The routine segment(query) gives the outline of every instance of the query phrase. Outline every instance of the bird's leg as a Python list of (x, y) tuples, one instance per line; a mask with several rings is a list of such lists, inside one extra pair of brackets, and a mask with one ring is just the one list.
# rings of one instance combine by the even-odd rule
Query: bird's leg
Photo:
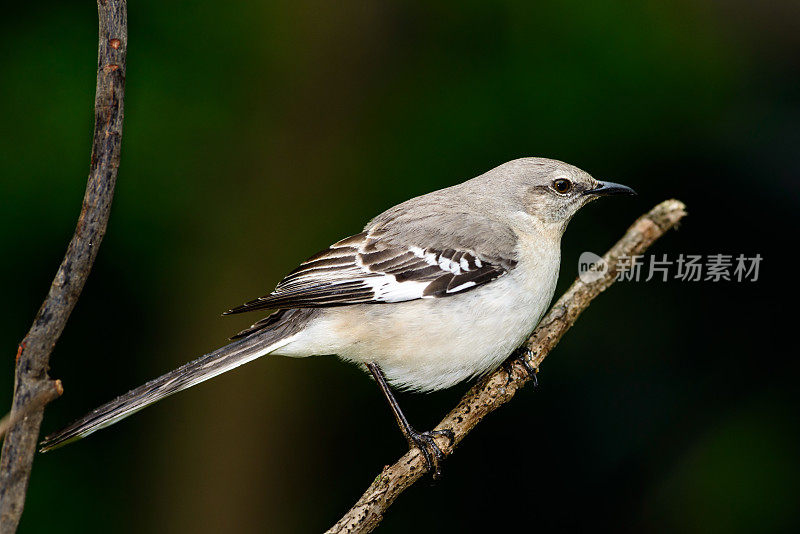
[(426, 462), (428, 470), (435, 480), (441, 478), (441, 463), (444, 459), (444, 455), (434, 440), (438, 436), (444, 436), (448, 438), (451, 445), (454, 441), (454, 433), (450, 429), (419, 432), (412, 427), (403, 413), (391, 390), (381, 369), (376, 363), (368, 362), (367, 366), (380, 388), (390, 407), (401, 431), (408, 442), (410, 448), (419, 448)]
[(534, 387), (538, 387), (538, 380), (537, 376), (538, 372), (538, 367), (533, 367), (529, 360), (533, 355), (532, 351), (525, 344), (514, 351), (503, 364), (503, 367), (507, 374), (507, 386), (513, 379), (513, 365), (515, 361), (519, 361), (526, 371), (533, 382)]

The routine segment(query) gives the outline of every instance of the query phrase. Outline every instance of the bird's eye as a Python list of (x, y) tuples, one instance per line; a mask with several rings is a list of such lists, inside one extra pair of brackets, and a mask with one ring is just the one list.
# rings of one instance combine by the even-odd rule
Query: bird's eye
[(573, 185), (571, 181), (567, 179), (557, 179), (552, 182), (552, 186), (555, 191), (562, 194), (568, 193), (572, 189)]

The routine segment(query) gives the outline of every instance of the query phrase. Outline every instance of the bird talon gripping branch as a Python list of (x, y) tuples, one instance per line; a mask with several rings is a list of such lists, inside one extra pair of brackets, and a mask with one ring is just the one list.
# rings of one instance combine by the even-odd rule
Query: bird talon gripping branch
[(511, 354), (508, 359), (503, 362), (502, 366), (507, 375), (506, 385), (510, 384), (514, 378), (514, 363), (519, 362), (533, 382), (534, 387), (538, 387), (538, 376), (539, 368), (531, 365), (530, 360), (533, 356), (532, 351), (526, 347), (520, 347)]
[(442, 475), (441, 466), (445, 458), (444, 454), (434, 439), (438, 436), (445, 435), (453, 444), (454, 438), (453, 432), (448, 430), (428, 431), (419, 433), (412, 430), (412, 434), (408, 436), (410, 448), (418, 448), (421, 452), (425, 460), (428, 471), (434, 480), (439, 480)]

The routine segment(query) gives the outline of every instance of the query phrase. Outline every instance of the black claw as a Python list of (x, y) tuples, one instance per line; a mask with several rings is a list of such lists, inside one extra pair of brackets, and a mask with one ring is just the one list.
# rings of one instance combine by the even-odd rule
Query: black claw
[(532, 380), (532, 384), (533, 388), (534, 388), (538, 387), (539, 383), (538, 382), (538, 375), (536, 370), (534, 370), (534, 372), (531, 376)]
[(447, 438), (450, 446), (454, 445), (455, 441), (455, 435), (453, 431), (449, 429), (444, 429), (440, 430), (435, 430), (431, 432), (436, 435), (441, 435)]
[(532, 357), (532, 352), (526, 348), (521, 348), (517, 350), (504, 362), (503, 367), (507, 374), (507, 386), (513, 379), (513, 366), (515, 361), (518, 361), (524, 368), (533, 382), (533, 387), (538, 387), (538, 368), (533, 367), (527, 358)]
[(435, 438), (438, 436), (445, 436), (449, 441), (451, 445), (454, 443), (455, 436), (452, 430), (446, 429), (421, 432), (411, 431), (407, 437), (412, 448), (418, 448), (421, 452), (426, 462), (427, 468), (435, 481), (441, 479), (441, 464), (445, 458), (444, 454), (436, 443)]
[(502, 367), (505, 372), (506, 372), (507, 376), (507, 380), (505, 385), (508, 386), (513, 380), (513, 358), (509, 358), (503, 362)]

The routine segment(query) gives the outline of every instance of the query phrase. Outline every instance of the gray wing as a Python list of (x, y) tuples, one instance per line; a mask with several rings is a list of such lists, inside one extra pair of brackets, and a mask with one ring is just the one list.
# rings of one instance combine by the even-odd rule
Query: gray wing
[(272, 293), (229, 310), (226, 314), (266, 309), (313, 308), (365, 303), (391, 303), (426, 298), (438, 298), (465, 292), (487, 283), (503, 275), (515, 267), (516, 261), (507, 258), (487, 257), (473, 250), (402, 245), (394, 240), (386, 240), (382, 229), (374, 228), (337, 242), (328, 249), (308, 259), (283, 279)]

